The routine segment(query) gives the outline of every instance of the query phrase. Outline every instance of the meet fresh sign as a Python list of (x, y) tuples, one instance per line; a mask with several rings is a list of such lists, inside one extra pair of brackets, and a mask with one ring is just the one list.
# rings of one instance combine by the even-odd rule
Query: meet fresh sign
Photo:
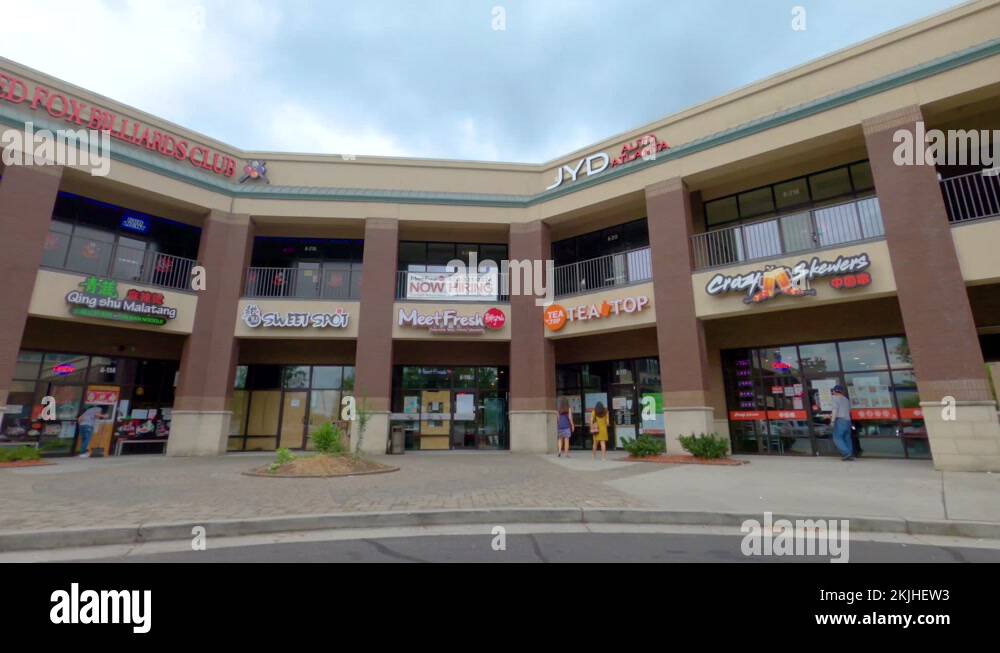
[(462, 314), (456, 309), (439, 310), (429, 313), (422, 312), (416, 308), (410, 309), (400, 308), (398, 315), (398, 326), (405, 327), (426, 329), (433, 334), (449, 335), (454, 334), (482, 334), (487, 330), (501, 330), (507, 321), (503, 310), (493, 307), (482, 313)]

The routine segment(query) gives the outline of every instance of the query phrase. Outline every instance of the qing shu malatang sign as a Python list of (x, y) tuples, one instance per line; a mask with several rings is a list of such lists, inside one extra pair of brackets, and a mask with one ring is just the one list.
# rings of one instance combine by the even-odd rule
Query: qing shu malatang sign
[(205, 146), (193, 144), (186, 140), (124, 116), (118, 115), (109, 110), (87, 104), (79, 99), (30, 81), (26, 81), (8, 73), (0, 72), (0, 100), (36, 112), (44, 111), (51, 118), (64, 121), (75, 127), (108, 132), (113, 139), (139, 147), (143, 147), (164, 157), (180, 161), (186, 161), (196, 168), (218, 175), (230, 178), (235, 175), (236, 161), (232, 158)]

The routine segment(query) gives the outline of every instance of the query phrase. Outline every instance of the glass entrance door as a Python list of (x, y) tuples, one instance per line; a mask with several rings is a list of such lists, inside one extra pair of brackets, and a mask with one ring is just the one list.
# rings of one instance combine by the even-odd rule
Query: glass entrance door
[(454, 412), (452, 426), (451, 449), (476, 448), (477, 444), (478, 423), (477, 416), (477, 395), (471, 391), (455, 391), (453, 400)]
[(833, 427), (828, 421), (833, 410), (832, 399), (832, 387), (843, 383), (841, 374), (826, 374), (818, 377), (809, 378), (807, 382), (808, 388), (808, 407), (814, 452), (818, 455), (831, 455), (837, 453), (832, 437)]

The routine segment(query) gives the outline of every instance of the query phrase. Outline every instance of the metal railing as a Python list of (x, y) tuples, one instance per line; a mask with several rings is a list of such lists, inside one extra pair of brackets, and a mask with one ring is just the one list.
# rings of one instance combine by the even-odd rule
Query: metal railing
[(652, 278), (650, 247), (645, 247), (604, 256), (555, 267), (555, 297), (593, 291), (598, 289), (629, 284), (648, 280)]
[(848, 202), (775, 217), (747, 224), (695, 234), (691, 237), (695, 269), (721, 266), (853, 242), (884, 237), (884, 230), (878, 197), (872, 196)]
[(251, 298), (273, 298), (332, 299), (339, 300), (360, 298), (360, 291), (362, 272), (360, 265), (345, 264), (341, 267), (325, 267), (321, 269), (299, 268), (255, 267), (248, 268), (246, 277), (244, 297)]
[(197, 262), (191, 259), (150, 250), (141, 250), (118, 243), (114, 248), (110, 260), (103, 264), (98, 261), (93, 265), (80, 263), (80, 259), (70, 257), (67, 252), (61, 263), (47, 263), (46, 267), (108, 278), (116, 280), (171, 289), (190, 290), (192, 280), (191, 273)]
[[(439, 277), (445, 277), (450, 273), (438, 271), (430, 272), (408, 271), (397, 271), (396, 282), (395, 299), (399, 300), (420, 301), (484, 301), (509, 302), (509, 291), (501, 273), (497, 272), (496, 278), (492, 282), (495, 292), (475, 293), (471, 296), (462, 294), (455, 290), (455, 286), (451, 286), (441, 283), (438, 289), (429, 286), (423, 290), (411, 289), (411, 274), (414, 281), (423, 278), (430, 280)], [(481, 272), (478, 278), (484, 278), (492, 276)]]
[(996, 169), (988, 169), (940, 180), (941, 189), (948, 215), (949, 222), (956, 223), (1000, 216), (1000, 175)]

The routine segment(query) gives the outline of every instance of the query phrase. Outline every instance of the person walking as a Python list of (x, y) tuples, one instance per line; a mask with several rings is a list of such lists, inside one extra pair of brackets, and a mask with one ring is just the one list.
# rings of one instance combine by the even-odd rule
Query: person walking
[(832, 437), (835, 445), (840, 452), (844, 461), (854, 460), (851, 432), (851, 405), (844, 386), (837, 384), (832, 389), (832, 398), (833, 408), (830, 419), (833, 427), (833, 433)]
[(559, 402), (558, 408), (557, 431), (558, 457), (561, 457), (565, 448), (566, 457), (570, 457), (569, 447), (574, 427), (569, 401), (566, 397), (562, 397)]
[(84, 458), (89, 457), (89, 445), (97, 419), (101, 414), (101, 409), (96, 406), (91, 406), (84, 411), (77, 419), (79, 425), (80, 437), (79, 457)]
[(599, 442), (602, 454), (602, 460), (606, 460), (606, 456), (608, 437), (608, 424), (609, 418), (607, 410), (600, 401), (595, 406), (591, 418), (591, 430), (593, 437), (592, 455), (595, 460)]

